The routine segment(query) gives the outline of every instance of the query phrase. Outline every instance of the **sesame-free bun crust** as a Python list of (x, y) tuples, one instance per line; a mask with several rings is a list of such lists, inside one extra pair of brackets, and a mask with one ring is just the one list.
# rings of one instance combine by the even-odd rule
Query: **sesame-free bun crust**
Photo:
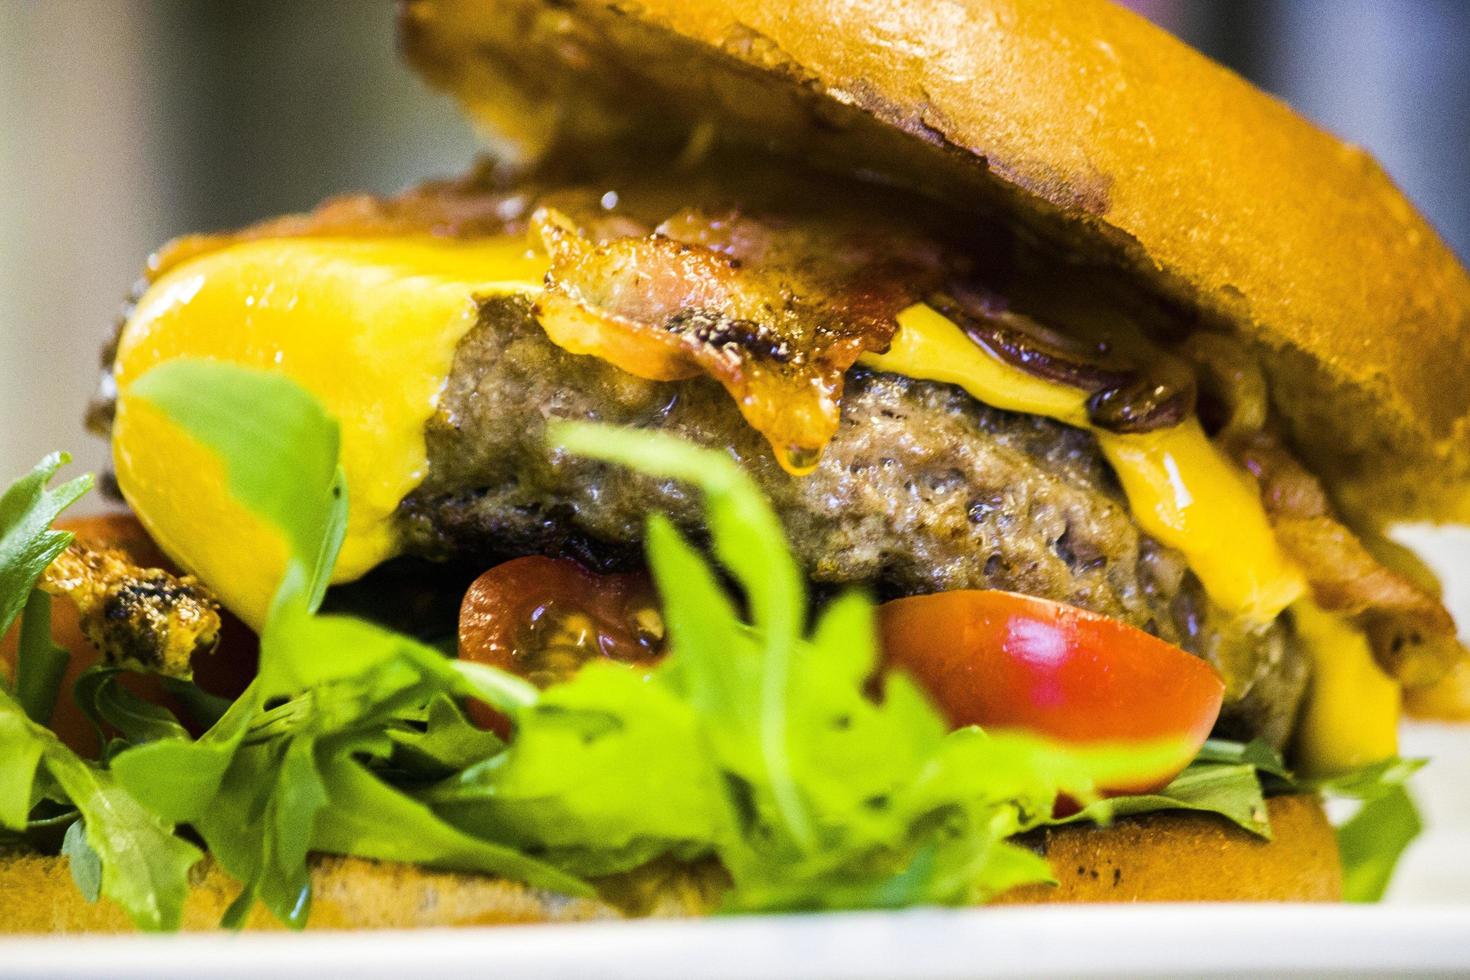
[[(1021, 888), (1002, 898), (1005, 903), (1180, 901), (1335, 901), (1341, 898), (1341, 876), (1333, 832), (1315, 798), (1302, 796), (1269, 800), (1274, 839), (1262, 841), (1212, 815), (1172, 812), (1126, 819), (1109, 828), (1064, 827), (1043, 832), (1034, 841), (1053, 863), (1059, 884)], [(685, 916), (710, 912), (718, 903), (721, 877), (716, 869), (660, 867), (611, 882), (603, 891), (608, 900), (571, 899), (500, 879), (350, 858), (321, 856), (313, 859), (313, 901), (308, 929), (401, 928), (571, 922), (639, 916)], [(74, 885), (65, 858), (13, 852), (0, 854), (0, 933), (125, 932), (132, 928), (122, 910), (106, 900), (88, 904)], [(183, 920), (186, 931), (215, 928), (239, 889), (212, 861), (196, 869)], [(281, 926), (258, 906), (249, 920), (249, 928), (272, 929)]]
[(710, 120), (720, 136), (829, 166), (862, 170), (954, 200), (957, 220), (1008, 220), (1075, 259), (1111, 266), (1207, 327), (1233, 331), (1261, 352), (1294, 444), (1361, 523), (1396, 517), (1470, 518), (1470, 277), (1444, 243), (1367, 154), (1323, 132), (1274, 99), (1141, 18), (1101, 0), (966, 0), (918, 3), (884, 0), (402, 0), (402, 39), (411, 61), (433, 82), (456, 93), (502, 148), (532, 155), (557, 147), (638, 142), (652, 167), (675, 165), (668, 140)]
[(1214, 815), (1162, 812), (1124, 819), (1107, 828), (1076, 826), (1040, 831), (1040, 845), (1052, 865), (1058, 883), (1054, 886), (1034, 885), (1016, 889), (999, 900), (1004, 904), (1050, 902), (1339, 901), (1342, 889), (1340, 861), (1334, 832), (1315, 796), (1287, 796), (1267, 801), (1274, 838), (1268, 842), (1251, 836)]

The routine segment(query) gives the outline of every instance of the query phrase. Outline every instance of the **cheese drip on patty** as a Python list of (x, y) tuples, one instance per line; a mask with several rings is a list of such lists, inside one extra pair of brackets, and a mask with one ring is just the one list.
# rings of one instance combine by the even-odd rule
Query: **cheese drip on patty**
[(544, 263), (531, 258), (522, 240), (484, 239), (464, 243), (427, 237), (390, 239), (270, 238), (236, 244), (187, 261), (162, 276), (142, 297), (122, 332), (114, 369), (119, 393), (112, 447), (119, 486), (131, 506), (165, 552), (210, 585), (228, 608), (258, 630), (286, 561), (286, 545), (277, 532), (230, 498), (220, 461), (145, 403), (128, 398), (131, 383), (153, 366), (177, 357), (202, 357), (280, 371), (310, 391), (341, 426), (341, 460), (349, 490), (349, 521), (333, 581), (352, 581), (396, 553), (393, 512), (427, 473), (426, 423), (434, 412), (459, 342), (477, 321), (480, 297), (537, 290)]

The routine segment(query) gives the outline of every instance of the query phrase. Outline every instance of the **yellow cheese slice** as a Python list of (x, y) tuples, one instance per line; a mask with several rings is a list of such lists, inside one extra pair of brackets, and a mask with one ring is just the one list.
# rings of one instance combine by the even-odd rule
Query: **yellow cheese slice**
[(1397, 752), (1397, 726), (1402, 695), (1398, 684), (1378, 667), (1365, 634), (1341, 617), (1323, 611), (1307, 599), (1294, 604), (1292, 611), (1297, 636), (1309, 654), (1313, 668), (1311, 688), (1297, 727), (1295, 747), (1299, 769), (1311, 776), (1332, 775), (1394, 756)]
[(130, 382), (157, 364), (180, 356), (206, 357), (281, 371), (312, 392), (341, 425), (341, 454), (350, 494), (348, 527), (334, 581), (353, 580), (393, 554), (396, 546), (391, 518), (398, 504), (422, 479), (428, 467), (424, 431), (448, 375), (458, 342), (477, 320), (477, 297), (538, 289), (545, 261), (534, 261), (520, 240), (495, 239), (461, 243), (427, 237), (406, 239), (279, 239), (244, 242), (189, 261), (166, 274), (145, 293), (123, 330), (116, 361), (119, 398), (113, 445), (118, 482), (125, 497), (166, 553), (215, 589), (227, 607), (258, 628), (284, 565), (285, 547), (278, 534), (230, 499), (218, 460), (146, 404), (129, 399)]

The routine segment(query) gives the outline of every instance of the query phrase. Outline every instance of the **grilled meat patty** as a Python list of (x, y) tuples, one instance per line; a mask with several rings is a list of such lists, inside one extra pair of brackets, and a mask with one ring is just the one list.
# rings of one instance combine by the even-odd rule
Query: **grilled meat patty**
[(1090, 434), (1043, 419), (993, 410), (953, 387), (856, 369), (848, 374), (839, 430), (814, 474), (795, 478), (778, 467), (765, 440), (748, 424), (727, 394), (710, 378), (664, 383), (640, 380), (596, 358), (568, 354), (549, 341), (521, 297), (487, 300), (478, 324), (462, 342), (437, 414), (428, 427), (429, 475), (400, 508), (401, 529), (407, 553), (435, 559), (458, 558), (484, 563), (526, 553), (568, 554), (604, 569), (638, 561), (645, 516), (656, 508), (697, 534), (699, 507), (687, 488), (547, 449), (544, 426), (556, 419), (594, 420), (664, 430), (706, 445), (727, 448), (771, 498), (802, 564), (815, 584), (871, 584), (883, 597), (961, 588), (1007, 589), (1071, 603), (1131, 623), (1207, 658), (1226, 676), (1228, 690), (1220, 733), (1285, 741), (1305, 686), (1307, 669), (1285, 629), (1244, 630), (1209, 603), (1180, 556), (1139, 532)]

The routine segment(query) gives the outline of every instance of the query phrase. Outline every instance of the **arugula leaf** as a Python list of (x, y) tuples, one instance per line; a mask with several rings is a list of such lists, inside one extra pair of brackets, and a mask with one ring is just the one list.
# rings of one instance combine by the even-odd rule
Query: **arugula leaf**
[[(327, 744), (384, 737), (386, 729), (402, 727), (393, 714), (412, 711), (445, 693), (476, 696), (506, 708), (534, 701), (535, 690), (518, 679), (450, 662), (433, 649), (365, 622), (338, 616), (315, 616), (345, 531), (348, 496), (338, 461), (339, 429), (305, 390), (279, 375), (219, 363), (181, 360), (157, 367), (134, 383), (132, 395), (151, 402), (224, 459), (236, 499), (282, 530), (291, 546), (291, 557), (262, 632), (260, 673), (248, 692), (197, 742), (167, 737), (122, 753), (113, 763), (120, 779), (154, 810), (169, 819), (192, 823), (230, 874), (247, 885), (225, 920), (238, 925), (258, 898), (287, 925), (303, 925), (310, 904), (306, 852), (347, 847), (367, 856), (391, 856), (381, 841), (407, 833), (413, 840), (397, 843), (399, 857), (432, 862), (451, 852), (478, 870), (496, 870), (565, 890), (584, 889), (580, 882), (514, 852), (466, 838), (348, 758), (325, 754)], [(350, 793), (369, 801), (371, 812), (351, 813)], [(282, 710), (262, 711), (269, 700), (294, 697)]]
[(1243, 829), (1270, 840), (1271, 832), (1262, 785), (1254, 765), (1247, 763), (1223, 763), (1195, 761), (1157, 793), (1129, 795), (1100, 800), (1068, 816), (1049, 821), (1058, 825), (1088, 821), (1105, 823), (1112, 819), (1163, 810), (1185, 810), (1216, 813), (1230, 820)]
[(1426, 764), (1426, 760), (1392, 758), (1345, 773), (1303, 784), (1304, 788), (1329, 796), (1363, 801), (1356, 813), (1336, 829), (1344, 877), (1344, 898), (1354, 902), (1371, 902), (1379, 900), (1387, 889), (1398, 862), (1409, 845), (1422, 833), (1423, 825), (1407, 786), (1408, 779)]
[(1424, 759), (1406, 759), (1395, 757), (1332, 776), (1297, 783), (1303, 790), (1320, 792), (1328, 796), (1369, 801), (1392, 794), (1405, 785), (1408, 779), (1428, 762)]
[(161, 818), (175, 823), (190, 823), (208, 812), (219, 792), (221, 783), (249, 726), (260, 708), (259, 683), (254, 682), (217, 722), (197, 740), (163, 739), (129, 748), (111, 760), (110, 767), (118, 781)]
[(455, 700), (440, 692), (422, 710), (406, 713), (403, 717), (404, 727), (388, 729), (387, 734), (394, 744), (391, 767), (421, 778), (443, 779), (498, 754), (505, 747), (496, 735), (472, 725)]
[(1412, 799), (1403, 785), (1399, 784), (1367, 800), (1355, 815), (1337, 829), (1337, 840), (1344, 873), (1344, 899), (1353, 902), (1375, 902), (1383, 897), (1400, 857), (1409, 845), (1423, 830), (1422, 822)]
[(24, 828), (38, 767), (43, 767), (81, 814), (86, 843), (101, 864), (100, 892), (120, 905), (141, 929), (177, 929), (187, 888), (187, 872), (202, 856), (199, 850), (174, 835), (172, 826), (146, 810), (105, 771), (80, 759), (50, 732), (29, 719), (11, 696), (0, 690), (0, 787), (5, 790), (0, 809), (5, 826), (18, 830)]
[(28, 716), (42, 725), (50, 720), (65, 671), (70, 661), (70, 653), (53, 642), (51, 628), (51, 597), (40, 590), (32, 590), (22, 615), (17, 647), (15, 695)]
[(221, 719), (233, 703), (232, 699), (212, 694), (197, 686), (193, 681), (157, 675), (159, 681), (164, 691), (181, 705), (188, 716), (196, 725), (205, 728), (211, 727)]
[(232, 496), (281, 530), (287, 537), (300, 579), (288, 575), (288, 584), (301, 592), (311, 609), (321, 602), (345, 528), (346, 498), (339, 458), (339, 426), (307, 391), (284, 375), (223, 362), (184, 358), (157, 365), (131, 384), (130, 398), (150, 403), (225, 460)]
[[(68, 854), (90, 853), (79, 873), (83, 881), (95, 871), (101, 893), (121, 906), (141, 929), (177, 928), (190, 868), (201, 856), (200, 851), (173, 835), (173, 827), (148, 811), (118, 785), (110, 773), (79, 758), (48, 730), (33, 720), (27, 709), (41, 716), (49, 712), (48, 686), (54, 690), (55, 655), (41, 654), (46, 607), (34, 601), (25, 646), (29, 671), (40, 671), (22, 682), (25, 706), (0, 686), (0, 824), (14, 830), (25, 829), (41, 774), (53, 781), (82, 817)], [(68, 457), (54, 453), (0, 497), (0, 634), (9, 628), (47, 566), (73, 540), (70, 534), (51, 529), (52, 520), (91, 487), (91, 477), (79, 477), (51, 491), (46, 485)]]
[[(18, 831), (25, 830), (32, 807), (37, 771), (42, 759), (44, 744), (41, 740), (33, 737), (26, 724), (27, 718), (23, 710), (6, 711), (5, 707), (13, 702), (0, 700), (0, 827)], [(5, 696), (0, 688), (0, 698)]]
[(74, 700), (102, 737), (104, 724), (116, 729), (127, 742), (138, 744), (166, 739), (182, 739), (188, 737), (186, 730), (169, 710), (135, 695), (117, 681), (125, 669), (106, 664), (96, 664), (83, 671), (74, 683), (73, 692)]
[(1246, 743), (1220, 739), (1209, 739), (1201, 746), (1194, 763), (1216, 763), (1245, 764), (1261, 772), (1286, 780), (1293, 780), (1293, 774), (1286, 766), (1281, 754), (1267, 743), (1259, 739)]
[(324, 851), (504, 876), (573, 896), (590, 896), (593, 890), (583, 882), (513, 848), (465, 834), (438, 818), (428, 807), (391, 788), (345, 754), (335, 754), (324, 761), (323, 777), (330, 805), (324, 809), (316, 825), (313, 846)]
[(295, 927), (303, 926), (309, 910), (310, 883), (305, 858), (314, 821), (326, 798), (312, 753), (312, 742), (308, 740), (266, 741), (238, 751), (223, 781), (214, 807), (195, 822), (195, 827), (226, 871), (246, 885), (227, 913), (222, 924), (238, 928), (258, 898), (285, 924)]
[(592, 662), (566, 683), (547, 689), (538, 705), (520, 712), (514, 750), (488, 759), (419, 794), (419, 798), (445, 819), (475, 835), (546, 853), (551, 860), (573, 872), (607, 874), (641, 863), (649, 846), (657, 841), (656, 850), (705, 851), (734, 824), (717, 774), (698, 750), (701, 734), (692, 709), (665, 688), (620, 665)]
[(78, 889), (88, 902), (95, 902), (101, 897), (102, 881), (102, 864), (98, 853), (87, 843), (84, 818), (76, 818), (68, 826), (63, 839), (61, 854), (67, 857), (70, 870)]
[(340, 429), (308, 392), (284, 376), (225, 363), (184, 358), (158, 365), (133, 382), (131, 397), (149, 402), (223, 458), (235, 498), (280, 529), (290, 545), (290, 557), (261, 640), (261, 661), (258, 679), (197, 742), (165, 738), (122, 753), (112, 764), (121, 781), (161, 816), (181, 823), (203, 819), (218, 794), (250, 722), (268, 698), (299, 690), (292, 659), (279, 648), (290, 648), (290, 624), (300, 622), (320, 605), (346, 528), (347, 493), (339, 462)]
[[(114, 763), (140, 797), (161, 811), (192, 824), (228, 873), (246, 885), (240, 897), (227, 913), (225, 925), (239, 925), (257, 899), (285, 924), (304, 926), (310, 898), (307, 852), (337, 852), (503, 874), (569, 893), (586, 893), (582, 882), (506, 847), (468, 837), (371, 773), (357, 755), (383, 760), (394, 750), (392, 734), (441, 693), (479, 690), (436, 651), (366, 623), (335, 617), (313, 617), (296, 626), (315, 641), (323, 662), (310, 691), (264, 713), (245, 698), (221, 721), (230, 752), (205, 743), (160, 742), (124, 753)], [(186, 755), (201, 744), (206, 750), (189, 761), (206, 760), (221, 767), (205, 781), (187, 780), (180, 795), (180, 774), (151, 768), (159, 759)], [(344, 667), (350, 656), (362, 666), (354, 673)], [(247, 704), (251, 715), (234, 715), (240, 703)], [(521, 695), (517, 681), (504, 687)]]
[[(673, 436), (576, 423), (560, 423), (549, 430), (550, 441), (571, 452), (630, 466), (646, 474), (676, 478), (699, 486), (705, 495), (705, 514), (717, 558), (732, 572), (745, 591), (764, 650), (756, 712), (761, 762), (768, 776), (774, 804), (789, 833), (802, 848), (814, 845), (815, 833), (789, 768), (788, 707), (790, 662), (805, 619), (805, 589), (796, 563), (789, 551), (781, 524), (749, 475), (724, 453), (696, 449)], [(660, 583), (658, 549), (668, 552), (674, 548), (671, 524), (656, 533), (650, 524), (649, 557)], [(683, 591), (678, 588), (661, 593), (666, 604)], [(707, 600), (711, 583), (707, 574), (700, 587)]]
[(70, 533), (51, 529), (51, 524), (59, 514), (88, 491), (92, 485), (92, 476), (86, 475), (76, 478), (52, 490), (47, 485), (60, 467), (71, 460), (66, 453), (54, 453), (47, 456), (25, 477), (10, 486), (0, 499), (0, 636), (7, 632), (26, 603), (33, 586), (47, 567), (74, 539)]

